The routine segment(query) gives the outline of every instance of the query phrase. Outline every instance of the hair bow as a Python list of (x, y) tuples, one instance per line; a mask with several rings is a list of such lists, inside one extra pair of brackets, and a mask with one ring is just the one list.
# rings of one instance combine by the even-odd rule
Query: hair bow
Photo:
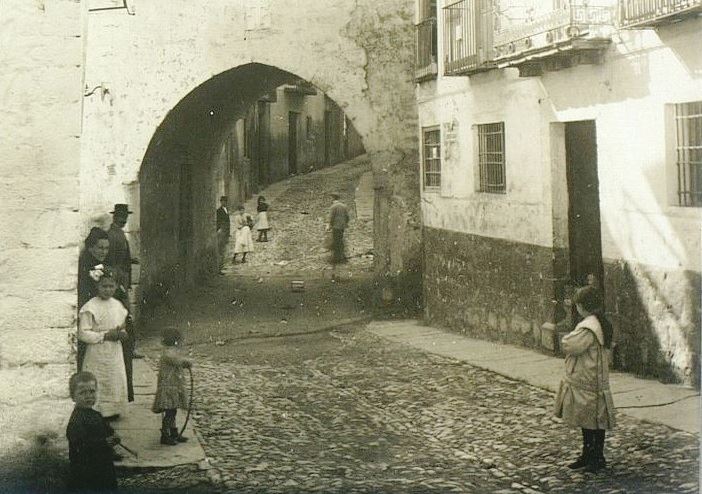
[(94, 281), (98, 282), (104, 275), (104, 268), (103, 264), (100, 264), (95, 266), (89, 271), (89, 275)]

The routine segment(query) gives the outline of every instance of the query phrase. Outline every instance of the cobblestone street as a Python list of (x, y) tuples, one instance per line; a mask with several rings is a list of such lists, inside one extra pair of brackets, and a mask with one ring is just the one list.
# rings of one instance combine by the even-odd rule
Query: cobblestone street
[[(333, 284), (325, 274), (324, 252), (316, 246), (321, 242), (326, 204), (321, 192), (334, 187), (347, 191), (345, 201), (352, 204), (355, 186), (364, 168), (346, 167), (337, 174), (325, 172), (296, 178), (280, 186), (271, 203), (276, 223), (276, 241), (258, 245), (250, 263), (228, 267), (228, 275), (215, 279), (153, 317), (151, 331), (169, 323), (187, 327), (188, 350), (195, 361), (195, 394), (193, 420), (213, 470), (201, 470), (194, 465), (162, 470), (123, 472), (122, 484), (127, 491), (236, 492), (304, 493), (309, 492), (423, 493), (646, 492), (697, 492), (698, 437), (619, 414), (619, 426), (607, 439), (608, 469), (596, 475), (573, 472), (564, 467), (580, 452), (580, 431), (568, 429), (552, 417), (553, 394), (449, 358), (421, 352), (403, 345), (382, 340), (366, 331), (363, 319), (369, 317), (370, 264), (360, 255), (346, 267), (346, 279)], [(351, 251), (364, 250), (371, 226), (366, 224), (352, 233)], [(302, 293), (290, 292), (290, 279), (303, 279), (307, 285)], [(149, 356), (156, 357), (159, 348), (153, 339), (142, 346)], [(316, 192), (300, 194), (306, 185)]]
[[(197, 384), (194, 417), (208, 457), (221, 474), (213, 476), (222, 490), (233, 492), (581, 492), (697, 492), (698, 443), (695, 436), (619, 415), (619, 427), (607, 439), (608, 470), (596, 475), (571, 472), (565, 466), (579, 450), (579, 431), (569, 430), (551, 417), (552, 394), (458, 362), (378, 340), (356, 326), (308, 336), (249, 340), (225, 347), (201, 346), (194, 351)], [(176, 480), (183, 487), (201, 482), (202, 472), (184, 472)], [(133, 480), (144, 486), (149, 476)]]

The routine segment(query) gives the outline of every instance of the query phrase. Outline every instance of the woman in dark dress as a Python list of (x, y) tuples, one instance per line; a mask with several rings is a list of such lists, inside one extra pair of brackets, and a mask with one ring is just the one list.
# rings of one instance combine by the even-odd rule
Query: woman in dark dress
[[(92, 227), (84, 243), (85, 247), (81, 252), (79, 257), (78, 278), (78, 310), (92, 298), (98, 295), (97, 287), (99, 283), (90, 275), (96, 266), (104, 265), (109, 249), (109, 240), (107, 232), (98, 227)], [(132, 362), (130, 346), (124, 344), (124, 358), (127, 377), (128, 400), (133, 402)], [(86, 348), (86, 344), (78, 340), (77, 347), (77, 370), (81, 371)], [(129, 310), (128, 296), (124, 290), (118, 288), (114, 297), (118, 300)], [(128, 315), (127, 325), (131, 325), (131, 319)]]

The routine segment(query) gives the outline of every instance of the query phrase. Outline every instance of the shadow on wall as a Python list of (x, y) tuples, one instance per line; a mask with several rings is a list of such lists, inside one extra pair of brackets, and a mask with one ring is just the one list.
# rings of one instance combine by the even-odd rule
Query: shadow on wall
[(699, 33), (702, 28), (702, 18), (695, 19), (687, 19), (683, 22), (660, 26), (656, 31), (661, 41), (665, 46), (669, 47), (680, 63), (686, 70), (690, 77), (694, 79), (698, 79), (702, 78), (702, 50), (699, 49), (699, 43), (690, 42), (693, 40), (699, 40)]
[[(701, 323), (700, 304), (702, 285), (701, 273), (682, 268), (659, 268), (644, 263), (618, 259), (605, 261), (605, 291), (608, 311), (616, 328), (614, 362), (616, 368), (645, 376), (655, 377), (665, 382), (680, 382), (700, 386), (700, 345)], [(622, 234), (614, 235), (612, 231), (622, 226), (603, 224), (610, 229), (609, 236), (618, 243), (617, 248), (624, 259), (646, 259), (648, 254), (654, 251), (668, 261), (668, 265), (688, 266), (696, 254), (694, 250), (695, 242), (690, 242), (698, 232), (692, 220), (685, 221), (671, 216), (656, 196), (650, 185), (648, 190), (639, 190), (635, 196), (624, 191), (624, 202), (638, 212), (629, 224), (637, 230), (623, 239)], [(655, 183), (656, 177), (650, 176), (647, 183)], [(646, 241), (635, 241), (643, 235)], [(655, 173), (656, 167), (651, 167), (651, 174)]]
[(622, 261), (614, 263), (605, 263), (605, 289), (608, 311), (615, 328), (614, 368), (644, 376), (651, 376), (668, 383), (679, 382), (700, 386), (699, 356), (700, 352), (700, 311), (699, 307), (701, 278), (699, 273), (688, 271), (670, 273)]

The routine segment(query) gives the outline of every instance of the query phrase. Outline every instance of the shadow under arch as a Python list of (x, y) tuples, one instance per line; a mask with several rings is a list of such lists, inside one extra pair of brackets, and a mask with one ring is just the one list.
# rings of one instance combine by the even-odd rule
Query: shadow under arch
[(168, 113), (151, 138), (139, 171), (139, 238), (141, 266), (138, 294), (141, 308), (146, 311), (170, 299), (169, 294), (177, 287), (190, 284), (217, 270), (214, 212), (217, 202), (218, 156), (225, 138), (237, 121), (246, 115), (247, 110), (264, 96), (281, 85), (298, 83), (303, 78), (279, 68), (258, 63), (249, 63), (228, 70), (214, 76), (192, 90)]

